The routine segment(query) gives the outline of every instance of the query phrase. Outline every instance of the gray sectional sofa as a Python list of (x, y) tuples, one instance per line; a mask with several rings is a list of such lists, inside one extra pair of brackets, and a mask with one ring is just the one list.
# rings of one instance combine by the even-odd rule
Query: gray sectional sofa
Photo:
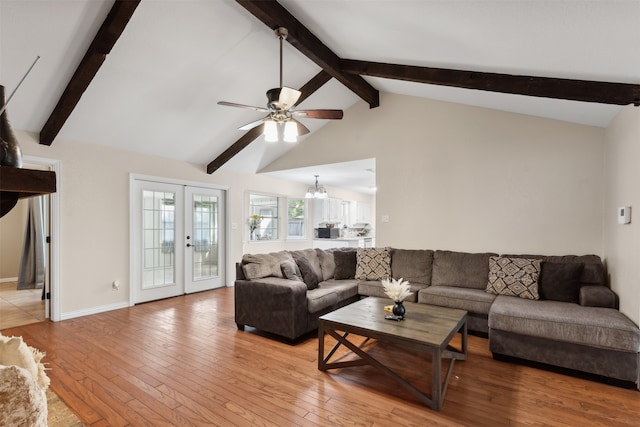
[[(469, 330), (488, 336), (490, 349), (495, 357), (508, 356), (581, 371), (639, 384), (640, 328), (617, 310), (617, 297), (606, 285), (606, 273), (601, 259), (594, 255), (578, 256), (500, 255), (493, 253), (469, 253), (439, 250), (376, 249), (346, 249), (286, 251), (268, 254), (246, 254), (237, 266), (235, 286), (235, 320), (240, 330), (246, 325), (293, 340), (317, 328), (320, 316), (365, 296), (386, 297), (379, 277), (403, 278), (410, 282), (413, 293), (409, 301), (467, 310)], [(501, 260), (529, 263), (538, 269), (534, 289), (540, 299), (510, 296), (511, 288), (497, 293), (486, 284), (497, 279), (500, 284), (503, 272), (495, 264)], [(374, 260), (363, 258), (364, 251), (376, 251)]]

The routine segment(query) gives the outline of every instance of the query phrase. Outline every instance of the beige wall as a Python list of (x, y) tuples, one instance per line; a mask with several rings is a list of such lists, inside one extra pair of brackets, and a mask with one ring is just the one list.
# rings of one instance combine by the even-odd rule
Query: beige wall
[[(371, 110), (362, 101), (346, 111), (344, 121), (331, 123), (313, 134), (297, 147), (270, 165), (268, 169), (281, 169), (375, 157), (377, 173), (376, 217), (376, 242), (378, 246), (386, 245), (407, 248), (431, 248), (467, 251), (493, 251), (503, 253), (582, 254), (602, 254), (603, 156), (603, 129), (493, 110), (385, 93), (381, 97), (381, 107)], [(381, 222), (381, 215), (389, 215), (389, 223)]]
[[(604, 232), (604, 248), (612, 289), (620, 296), (620, 310), (636, 323), (640, 325), (640, 271), (637, 266), (640, 261), (640, 196), (638, 183), (640, 183), (640, 169), (638, 165), (640, 160), (640, 107), (626, 106), (610, 125), (605, 134), (605, 199), (603, 220)], [(627, 225), (617, 225), (617, 208), (622, 206), (632, 206), (632, 223)]]
[[(56, 140), (51, 147), (39, 145), (34, 134), (17, 132), (24, 155), (60, 160), (60, 173), (58, 184), (60, 199), (60, 258), (61, 314), (63, 318), (120, 306), (129, 302), (129, 173), (193, 182), (199, 182), (228, 188), (229, 222), (238, 226), (229, 230), (230, 255), (227, 261), (228, 271), (227, 284), (232, 284), (235, 277), (234, 263), (240, 259), (244, 251), (260, 252), (273, 249), (282, 250), (283, 244), (247, 244), (245, 196), (249, 190), (296, 197), (303, 195), (308, 186), (265, 176), (242, 174), (221, 170), (212, 175), (206, 175), (203, 166), (61, 139)], [(287, 245), (293, 248), (310, 247), (310, 241)], [(121, 282), (120, 291), (112, 291), (111, 284), (115, 279)]]
[(21, 199), (16, 206), (10, 212), (0, 219), (0, 281), (3, 279), (14, 279), (18, 277), (20, 260), (24, 241), (28, 209), (28, 204), (26, 199)]
[[(345, 120), (331, 123), (313, 134), (283, 158), (270, 165), (269, 169), (281, 169), (375, 157), (377, 170), (376, 223), (377, 244), (408, 248), (436, 248), (469, 251), (523, 252), (552, 254), (591, 253), (602, 255), (604, 186), (603, 129), (467, 106), (382, 93), (382, 107), (371, 110), (361, 102), (345, 112)], [(248, 190), (294, 196), (303, 194), (307, 186), (263, 176), (247, 175), (221, 170), (212, 175), (205, 174), (202, 166), (60, 139), (50, 147), (38, 145), (33, 134), (18, 132), (23, 151), (28, 155), (60, 160), (61, 248), (60, 280), (62, 289), (61, 311), (63, 316), (126, 303), (129, 295), (129, 173), (213, 184), (229, 188), (229, 221), (237, 226), (230, 229), (229, 284), (233, 279), (233, 265), (244, 252), (263, 252), (282, 249), (282, 245), (271, 243), (247, 243), (245, 198)], [(357, 196), (329, 188), (332, 196), (357, 201)], [(310, 247), (311, 241), (288, 243), (288, 248)], [(121, 280), (121, 291), (111, 291), (112, 280)], [(381, 223), (381, 215), (389, 215), (391, 222)]]

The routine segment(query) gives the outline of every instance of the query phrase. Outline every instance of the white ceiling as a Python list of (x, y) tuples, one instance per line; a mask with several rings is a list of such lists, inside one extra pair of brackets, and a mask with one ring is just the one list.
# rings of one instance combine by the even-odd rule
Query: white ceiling
[[(278, 42), (272, 31), (232, 0), (182, 1), (143, 0), (124, 32), (60, 133), (61, 137), (172, 158), (206, 165), (243, 134), (237, 127), (262, 117), (260, 112), (217, 106), (219, 99), (264, 107), (266, 89), (278, 86)], [(492, 72), (640, 84), (640, 1), (538, 1), (324, 0), (280, 0), (282, 4), (341, 58)], [(9, 106), (10, 119), (15, 128), (39, 132), (112, 4), (112, 0), (0, 0), (0, 83), (12, 91), (37, 54), (42, 57)], [(602, 127), (606, 127), (621, 107), (501, 94), (426, 85), (366, 77), (377, 90), (463, 103)], [(285, 143), (265, 145), (259, 138), (224, 167), (255, 173), (291, 148)], [(319, 67), (285, 43), (284, 62), (284, 85), (298, 88), (320, 71)], [(333, 79), (300, 106), (306, 108), (348, 108), (360, 99)], [(328, 121), (302, 120), (313, 132)]]
[[(301, 183), (311, 186), (315, 185), (315, 175), (318, 175), (319, 185), (323, 185), (327, 187), (338, 187), (365, 194), (375, 195), (376, 189), (376, 163), (374, 158), (332, 164), (328, 164), (264, 173), (267, 175)], [(331, 197), (331, 193), (328, 189), (329, 196)]]

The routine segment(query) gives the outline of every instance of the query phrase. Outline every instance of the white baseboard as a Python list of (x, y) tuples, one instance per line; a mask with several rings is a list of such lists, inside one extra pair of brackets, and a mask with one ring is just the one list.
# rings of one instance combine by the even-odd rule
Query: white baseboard
[(128, 302), (121, 302), (92, 308), (84, 310), (80, 310), (66, 313), (62, 313), (60, 320), (66, 320), (100, 313), (129, 307), (130, 306)]
[(0, 283), (12, 282), (16, 282), (18, 281), (18, 277), (13, 277), (15, 278), (0, 278)]

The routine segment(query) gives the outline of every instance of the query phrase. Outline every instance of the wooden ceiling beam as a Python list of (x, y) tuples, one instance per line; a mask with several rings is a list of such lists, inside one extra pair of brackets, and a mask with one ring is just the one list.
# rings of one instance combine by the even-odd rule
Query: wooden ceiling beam
[(40, 132), (40, 144), (51, 145), (91, 82), (125, 28), (141, 0), (116, 0), (101, 26), (51, 114)]
[(634, 84), (604, 82), (503, 74), (424, 67), (341, 59), (341, 70), (346, 73), (422, 83), (521, 95), (559, 99), (607, 104), (640, 106), (640, 85)]
[[(262, 134), (264, 130), (264, 123), (249, 130), (238, 140), (234, 143), (215, 159), (207, 165), (207, 173), (212, 174)], [(322, 70), (304, 85), (300, 89), (301, 95), (295, 105), (302, 103), (306, 99), (331, 79), (331, 77), (326, 71)]]
[(370, 108), (379, 107), (379, 92), (365, 80), (361, 76), (345, 73), (341, 70), (339, 57), (324, 44), (309, 30), (288, 11), (275, 0), (235, 0), (242, 6), (266, 25), (274, 30), (280, 27), (285, 27), (288, 31), (287, 41), (324, 70), (369, 104)]

